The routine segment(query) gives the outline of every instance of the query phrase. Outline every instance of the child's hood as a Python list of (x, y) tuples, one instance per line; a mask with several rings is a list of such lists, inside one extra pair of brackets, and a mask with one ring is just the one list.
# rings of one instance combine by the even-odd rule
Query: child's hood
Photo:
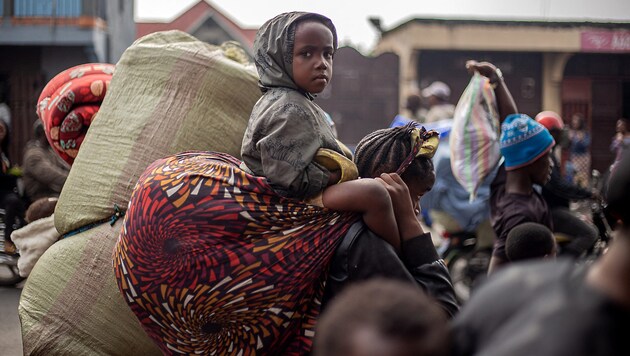
[(302, 20), (306, 17), (316, 19), (320, 21), (330, 29), (333, 35), (333, 40), (334, 48), (337, 49), (337, 37), (336, 30), (331, 20), (323, 15), (305, 12), (290, 12), (280, 14), (269, 20), (258, 30), (254, 43), (255, 63), (260, 79), (260, 84), (264, 91), (270, 87), (286, 87), (299, 90), (293, 80), (292, 65), (293, 42), (294, 38), (291, 32), (292, 28), (296, 22)]

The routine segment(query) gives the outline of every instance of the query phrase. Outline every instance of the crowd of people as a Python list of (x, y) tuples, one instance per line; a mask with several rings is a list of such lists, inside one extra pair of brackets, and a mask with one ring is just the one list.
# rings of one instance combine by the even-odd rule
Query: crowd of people
[[(171, 173), (179, 169), (221, 182), (208, 197), (196, 202), (195, 209), (235, 209), (234, 227), (246, 220), (258, 228), (276, 220), (278, 225), (260, 235), (269, 240), (281, 240), (306, 227), (289, 225), (296, 215), (317, 217), (317, 229), (325, 233), (296, 248), (261, 244), (249, 224), (238, 246), (243, 249), (253, 238), (252, 256), (258, 258), (246, 268), (248, 278), (233, 274), (219, 283), (152, 275), (155, 284), (175, 284), (190, 291), (205, 283), (228, 319), (246, 311), (260, 318), (261, 325), (238, 332), (242, 339), (218, 352), (231, 352), (242, 345), (266, 352), (329, 355), (630, 355), (630, 344), (621, 336), (630, 316), (630, 208), (630, 134), (627, 120), (620, 118), (611, 147), (616, 154), (604, 193), (588, 189), (590, 136), (581, 115), (571, 117), (569, 132), (559, 114), (545, 110), (533, 118), (520, 112), (500, 70), (490, 62), (469, 61), (462, 70), (482, 75), (494, 92), (499, 116), (501, 161), (484, 182), (474, 203), (452, 177), (448, 150), (438, 132), (422, 127), (453, 118), (456, 108), (450, 101), (451, 89), (439, 80), (407, 98), (405, 110), (393, 120), (396, 124), (366, 135), (352, 152), (334, 135), (328, 115), (315, 103), (315, 95), (322, 92), (330, 82), (338, 36), (331, 20), (320, 14), (294, 12), (277, 15), (260, 27), (254, 43), (254, 58), (263, 95), (255, 105), (242, 141), (241, 161), (223, 155), (181, 156), (155, 164), (135, 189), (115, 255), (117, 276), (151, 271), (156, 262), (142, 258), (143, 244), (155, 233), (142, 227), (147, 212), (143, 196), (154, 196), (161, 187), (151, 182), (159, 168)], [(59, 196), (70, 167), (51, 150), (41, 121), (34, 124), (33, 139), (26, 147), (22, 172), (14, 171), (7, 155), (12, 117), (0, 111), (0, 153), (2, 157), (2, 205), (7, 221), (24, 218), (27, 205)], [(459, 228), (490, 236), (494, 244), (486, 280), (462, 306), (456, 297), (447, 268), (420, 219), (424, 201), (438, 221), (452, 219)], [(127, 300), (145, 330), (164, 353), (191, 351), (191, 340), (176, 340), (183, 327), (161, 322), (166, 310), (178, 322), (193, 329), (200, 322), (180, 306), (149, 298)], [(578, 260), (595, 243), (599, 231), (570, 211), (571, 200), (604, 200), (616, 234), (608, 250), (591, 265)], [(290, 274), (283, 268), (284, 253), (319, 257), (314, 270), (296, 270), (298, 276), (270, 277), (267, 273)], [(224, 335), (233, 341), (232, 320), (214, 320), (199, 326), (205, 335)], [(566, 147), (576, 175), (568, 179), (559, 160), (561, 147)], [(144, 288), (145, 279), (118, 279), (122, 293)], [(236, 298), (232, 291), (249, 284), (258, 286), (254, 293)], [(180, 245), (168, 245), (164, 255), (180, 254)], [(209, 274), (219, 274), (227, 268), (218, 261)], [(569, 241), (559, 246), (556, 234), (568, 235)], [(5, 230), (5, 243), (11, 244), (11, 224)], [(202, 299), (186, 300), (201, 309)], [(185, 214), (209, 218), (205, 211)], [(24, 182), (23, 193), (18, 189), (17, 178)], [(237, 302), (241, 309), (231, 310), (228, 305)], [(54, 200), (45, 215), (52, 214)], [(196, 238), (211, 239), (200, 232)]]
[(28, 223), (27, 216), (28, 208), (37, 201), (46, 201), (50, 198), (58, 198), (70, 170), (70, 166), (61, 159), (52, 149), (47, 139), (43, 125), (40, 120), (33, 124), (32, 138), (26, 145), (21, 167), (8, 157), (8, 149), (11, 133), (11, 113), (8, 105), (4, 104), (0, 108), (0, 154), (2, 158), (2, 171), (0, 175), (0, 206), (4, 211), (3, 221), (4, 225), (4, 251), (13, 254), (17, 252), (11, 236), (15, 228), (23, 227)]

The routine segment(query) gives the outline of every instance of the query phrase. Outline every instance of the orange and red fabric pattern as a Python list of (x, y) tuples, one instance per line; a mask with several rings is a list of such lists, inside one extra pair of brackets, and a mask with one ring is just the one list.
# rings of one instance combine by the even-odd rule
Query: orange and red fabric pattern
[(186, 152), (155, 161), (140, 177), (132, 195), (121, 234), (114, 251), (114, 266), (118, 285), (124, 297), (148, 334), (166, 354), (224, 354), (243, 355), (266, 354), (308, 354), (311, 348), (328, 264), (336, 247), (351, 225), (360, 217), (356, 214), (336, 212), (278, 196), (264, 178), (250, 175), (239, 169), (240, 161), (226, 154), (210, 152)]
[(113, 64), (99, 63), (89, 63), (70, 68), (56, 75), (44, 88), (38, 100), (37, 113), (44, 124), (48, 140), (56, 153), (68, 163), (73, 164), (81, 144), (91, 123), (99, 109), (104, 98), (115, 68)]

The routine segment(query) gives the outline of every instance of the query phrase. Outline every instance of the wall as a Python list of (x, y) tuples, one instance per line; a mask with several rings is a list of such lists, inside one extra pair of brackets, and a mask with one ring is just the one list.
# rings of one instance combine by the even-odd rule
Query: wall
[(376, 130), (388, 127), (391, 122), (398, 112), (399, 93), (398, 89), (399, 71), (399, 58), (395, 54), (389, 53), (374, 57), (364, 57), (352, 47), (342, 47), (335, 54), (333, 76), (330, 84), (315, 100), (323, 109), (331, 115), (336, 124), (340, 140), (352, 148), (366, 135)]
[(110, 0), (106, 1), (107, 11), (107, 30), (108, 36), (107, 41), (107, 49), (108, 54), (105, 61), (115, 64), (120, 58), (122, 54), (135, 40), (136, 29), (134, 19), (134, 10), (133, 1), (123, 0)]

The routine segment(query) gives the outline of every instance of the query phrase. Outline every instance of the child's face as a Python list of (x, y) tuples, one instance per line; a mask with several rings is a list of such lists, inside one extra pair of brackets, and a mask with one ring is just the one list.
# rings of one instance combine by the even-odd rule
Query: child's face
[(530, 165), (529, 172), (530, 170), (531, 178), (532, 182), (536, 184), (543, 185), (548, 182), (551, 176), (551, 171), (554, 165), (549, 151), (546, 154), (542, 156)]
[(311, 93), (321, 93), (330, 81), (332, 74), (332, 65), (334, 50), (332, 32), (324, 24), (314, 21), (306, 21), (298, 24), (295, 32), (292, 69), (294, 83), (301, 89)]

